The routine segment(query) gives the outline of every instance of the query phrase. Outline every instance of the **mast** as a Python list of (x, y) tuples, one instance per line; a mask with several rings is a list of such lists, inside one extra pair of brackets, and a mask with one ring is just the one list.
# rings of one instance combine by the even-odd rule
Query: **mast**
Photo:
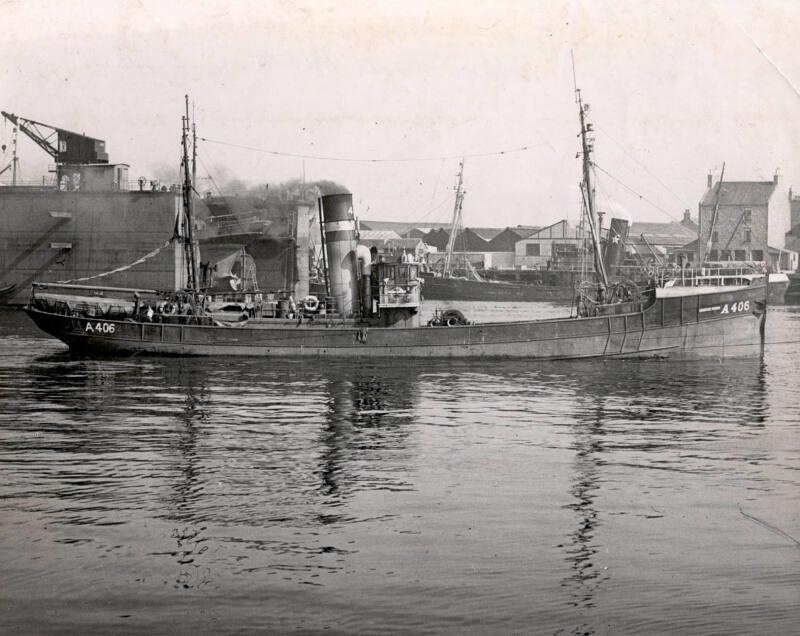
[(580, 132), (582, 153), (582, 166), (583, 180), (581, 184), (582, 197), (590, 231), (593, 247), (595, 269), (599, 276), (602, 288), (608, 288), (608, 280), (601, 254), (599, 228), (594, 197), (594, 188), (591, 177), (591, 153), (593, 149), (593, 140), (587, 136), (592, 130), (592, 124), (586, 122), (586, 113), (590, 106), (582, 102), (580, 89), (575, 88), (576, 102), (579, 106)]
[(197, 145), (196, 124), (196, 120), (194, 110), (194, 105), (193, 103), (192, 124), (192, 178), (191, 182), (194, 187), (197, 182), (196, 174), (197, 172)]
[(453, 251), (454, 247), (457, 229), (461, 224), (461, 214), (464, 194), (463, 187), (463, 179), (464, 159), (462, 158), (460, 162), (459, 169), (452, 223), (450, 234), (448, 241), (443, 277), (449, 277)]
[(708, 252), (711, 247), (713, 234), (715, 227), (721, 196), (721, 191), (724, 177), (725, 167), (725, 162), (723, 162), (720, 179), (718, 183), (717, 191), (707, 241), (698, 246), (700, 250), (698, 262), (698, 266), (702, 267)]
[(189, 118), (188, 94), (185, 98), (185, 114), (182, 119), (182, 140), (184, 181), (182, 190), (186, 229), (185, 250), (187, 257), (188, 279), (188, 289), (191, 295), (192, 306), (196, 305), (196, 296), (198, 291), (197, 276), (197, 263), (195, 257), (195, 248), (193, 232), (193, 198), (192, 194), (193, 184), (190, 172), (188, 149)]

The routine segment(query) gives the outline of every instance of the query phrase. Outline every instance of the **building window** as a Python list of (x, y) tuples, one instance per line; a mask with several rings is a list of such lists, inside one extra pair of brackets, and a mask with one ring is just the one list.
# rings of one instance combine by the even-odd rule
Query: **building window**
[(743, 222), (746, 224), (750, 224), (752, 221), (752, 210), (750, 209), (745, 209), (743, 213)]
[(735, 250), (734, 255), (734, 260), (739, 261), (745, 261), (746, 259), (746, 251), (744, 250)]
[(554, 259), (575, 259), (579, 258), (578, 246), (571, 243), (553, 243), (552, 247)]
[(752, 233), (750, 229), (749, 228), (744, 230), (744, 242), (746, 243), (750, 243), (752, 239)]
[(713, 249), (709, 251), (708, 255), (708, 259), (711, 261), (717, 261), (718, 259), (718, 251), (715, 249)]
[(752, 250), (751, 254), (753, 262), (754, 261), (762, 261), (764, 260), (763, 255), (763, 250)]
[(730, 261), (731, 259), (731, 251), (726, 249), (727, 250), (721, 250), (720, 255), (720, 260), (723, 261)]
[(718, 231), (717, 232), (716, 230), (712, 232), (712, 237), (711, 239), (713, 245), (713, 243), (717, 243), (719, 242)]
[(536, 243), (527, 243), (526, 246), (526, 256), (540, 256), (540, 244)]

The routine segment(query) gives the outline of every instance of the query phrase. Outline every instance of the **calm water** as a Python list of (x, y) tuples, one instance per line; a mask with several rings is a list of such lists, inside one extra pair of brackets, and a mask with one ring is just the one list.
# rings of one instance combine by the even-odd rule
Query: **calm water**
[[(79, 359), (34, 329), (20, 312), (0, 312), (0, 630), (9, 633), (280, 633), (797, 634), (800, 617), (800, 309), (782, 308), (771, 312), (766, 360), (699, 363), (632, 362), (514, 363), (333, 363), (250, 360)], [(559, 312), (549, 306), (509, 306), (494, 312), (506, 316)], [(488, 306), (472, 303), (468, 315), (491, 316)]]

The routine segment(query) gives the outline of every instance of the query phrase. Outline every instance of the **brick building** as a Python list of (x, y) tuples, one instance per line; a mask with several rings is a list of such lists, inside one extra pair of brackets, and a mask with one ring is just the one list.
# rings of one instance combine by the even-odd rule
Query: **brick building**
[(800, 195), (793, 193), (791, 187), (789, 191), (790, 215), (790, 229), (785, 236), (785, 247), (796, 252), (800, 252)]
[(699, 219), (698, 242), (700, 249), (696, 250), (698, 257), (705, 251), (705, 261), (765, 261), (765, 249), (769, 238), (771, 246), (769, 259), (772, 266), (784, 269), (791, 266), (791, 255), (782, 250), (785, 230), (789, 222), (789, 199), (786, 193), (781, 194), (780, 180), (777, 173), (772, 181), (729, 181), (712, 183), (712, 176), (708, 177), (707, 189), (699, 205)]

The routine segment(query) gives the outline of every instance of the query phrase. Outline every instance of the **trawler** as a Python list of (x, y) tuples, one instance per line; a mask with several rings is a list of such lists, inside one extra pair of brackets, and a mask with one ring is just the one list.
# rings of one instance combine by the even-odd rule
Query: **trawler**
[(34, 284), (26, 311), (40, 328), (66, 343), (72, 351), (81, 353), (207, 356), (446, 358), (523, 358), (545, 360), (580, 358), (696, 358), (758, 355), (762, 350), (768, 301), (765, 276), (729, 277), (707, 270), (682, 270), (679, 277), (654, 274), (645, 286), (627, 282), (611, 283), (604, 268), (593, 192), (590, 127), (586, 122), (588, 108), (577, 89), (582, 161), (582, 209), (590, 233), (596, 279), (581, 287), (571, 316), (558, 319), (472, 323), (459, 311), (436, 312), (433, 319), (422, 325), (419, 263), (373, 261), (369, 250), (359, 243), (351, 193), (328, 195), (318, 198), (324, 244), (326, 296), (251, 302), (246, 312), (213, 311), (213, 295), (198, 285), (198, 248), (193, 236), (192, 191), (187, 144), (189, 125), (188, 106), (183, 121), (183, 213), (180, 219), (185, 255), (187, 285), (179, 294), (143, 289)]

